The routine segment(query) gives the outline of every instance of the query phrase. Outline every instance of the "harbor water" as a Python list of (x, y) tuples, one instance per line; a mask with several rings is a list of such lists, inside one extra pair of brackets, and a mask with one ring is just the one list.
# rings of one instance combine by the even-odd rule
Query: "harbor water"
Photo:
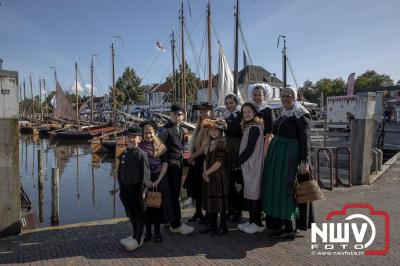
[[(126, 216), (123, 207), (119, 199), (118, 184), (115, 171), (116, 163), (114, 157), (110, 158), (104, 157), (100, 159), (91, 153), (90, 145), (86, 142), (71, 143), (53, 142), (48, 139), (36, 138), (31, 135), (21, 135), (19, 141), (19, 162), (21, 183), (32, 204), (35, 227), (45, 227), (51, 225), (52, 205), (52, 167), (59, 167), (59, 225), (84, 222)], [(42, 164), (43, 178), (41, 179), (39, 170), (38, 153), (40, 153)], [(39, 183), (43, 179), (43, 186)]]

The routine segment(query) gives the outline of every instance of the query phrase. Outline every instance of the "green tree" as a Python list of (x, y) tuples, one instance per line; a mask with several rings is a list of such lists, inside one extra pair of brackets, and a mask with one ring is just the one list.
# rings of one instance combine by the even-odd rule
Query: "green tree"
[(46, 96), (45, 102), (47, 102), (47, 105), (50, 106), (48, 107), (52, 109), (52, 106), (51, 101), (53, 98), (55, 94), (55, 91), (50, 91)]
[(388, 86), (394, 85), (394, 81), (391, 79), (389, 75), (385, 74), (380, 74), (373, 70), (369, 70), (365, 72), (362, 75), (358, 76), (355, 82), (355, 92), (362, 91), (367, 91), (379, 88), (379, 87)]
[(306, 80), (303, 85), (301, 89), (300, 87), (300, 93), (302, 94), (303, 98), (305, 101), (309, 101), (314, 103), (318, 103), (320, 94), (316, 89), (314, 85), (311, 80)]
[(325, 97), (345, 95), (346, 93), (346, 85), (345, 81), (341, 78), (331, 79), (324, 78), (322, 79), (321, 79), (315, 83), (315, 88), (318, 93), (318, 97), (321, 93), (323, 93)]
[[(186, 61), (185, 63), (186, 83), (186, 90), (187, 102), (196, 100), (197, 96), (197, 91), (200, 87), (200, 80), (192, 71), (188, 65)], [(179, 99), (182, 94), (182, 65), (179, 65), (179, 71), (177, 71), (175, 81), (177, 93), (177, 97), (179, 101)], [(167, 77), (166, 81), (170, 88), (174, 87), (173, 86), (173, 82), (172, 75), (171, 75)]]
[[(145, 101), (144, 89), (141, 85), (141, 80), (139, 76), (138, 76), (133, 68), (127, 67), (121, 77), (118, 78), (116, 82), (116, 99), (117, 109), (124, 105), (133, 103), (138, 104), (144, 103)], [(111, 94), (112, 96), (112, 87), (110, 87)]]

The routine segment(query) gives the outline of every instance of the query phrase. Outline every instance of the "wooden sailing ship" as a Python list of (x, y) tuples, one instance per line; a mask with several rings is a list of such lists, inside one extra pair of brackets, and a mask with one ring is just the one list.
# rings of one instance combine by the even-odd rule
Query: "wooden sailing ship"
[[(63, 140), (88, 140), (92, 138), (115, 130), (116, 129), (108, 124), (98, 123), (93, 122), (93, 100), (91, 100), (92, 116), (92, 120), (90, 123), (82, 121), (80, 121), (79, 113), (78, 90), (78, 65), (76, 61), (75, 66), (75, 85), (76, 99), (75, 114), (73, 113), (72, 108), (70, 104), (67, 99), (63, 93), (60, 85), (56, 79), (57, 88), (56, 89), (56, 102), (55, 111), (53, 112), (55, 117), (58, 117), (70, 123), (70, 125), (63, 128), (59, 129), (49, 132), (51, 137)], [(92, 88), (91, 97), (93, 99), (93, 89)], [(93, 66), (93, 61), (92, 63), (91, 69)]]

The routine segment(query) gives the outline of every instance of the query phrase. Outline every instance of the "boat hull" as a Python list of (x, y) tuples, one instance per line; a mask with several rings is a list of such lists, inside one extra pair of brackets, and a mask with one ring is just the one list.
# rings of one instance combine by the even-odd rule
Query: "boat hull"
[(56, 132), (55, 136), (56, 138), (65, 139), (74, 139), (89, 140), (96, 136), (113, 131), (115, 129), (112, 127), (109, 127), (105, 128), (100, 128), (86, 131), (74, 130), (70, 130), (60, 131)]
[(25, 127), (21, 126), (19, 130), (20, 133), (23, 134), (32, 134), (33, 132), (33, 127), (27, 126), (29, 127)]

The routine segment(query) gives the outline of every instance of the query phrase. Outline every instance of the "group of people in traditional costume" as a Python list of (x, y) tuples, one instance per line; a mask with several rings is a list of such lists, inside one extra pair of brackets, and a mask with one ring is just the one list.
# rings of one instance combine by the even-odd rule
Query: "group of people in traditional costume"
[[(189, 168), (183, 185), (182, 174), (184, 143), (184, 131), (180, 125), (185, 113), (179, 106), (173, 105), (170, 112), (171, 121), (158, 130), (156, 123), (147, 120), (138, 127), (130, 127), (127, 132), (128, 147), (121, 156), (118, 171), (118, 179), (120, 187), (120, 197), (133, 228), (133, 234), (119, 241), (128, 250), (134, 250), (153, 238), (155, 242), (162, 242), (160, 224), (168, 224), (172, 233), (191, 234), (195, 229), (181, 221), (180, 197), (182, 184), (191, 199), (196, 212), (187, 222), (192, 223), (198, 222), (203, 225), (200, 233), (208, 233), (218, 236), (228, 233), (228, 220), (238, 224), (236, 228), (248, 234), (263, 232), (267, 229), (271, 237), (278, 239), (294, 239), (298, 230), (307, 230), (314, 221), (314, 213), (312, 203), (300, 204), (296, 202), (294, 191), (295, 182), (302, 182), (309, 173), (310, 128), (311, 118), (309, 113), (296, 99), (296, 91), (290, 88), (284, 88), (281, 92), (282, 109), (278, 117), (265, 102), (270, 96), (264, 86), (256, 85), (249, 89), (249, 101), (241, 105), (236, 95), (230, 94), (225, 97), (226, 114), (224, 118), (214, 118), (213, 107), (209, 104), (202, 104), (198, 107), (200, 115), (190, 141), (188, 162)], [(145, 207), (144, 196), (146, 189), (154, 189), (162, 193), (161, 208)], [(243, 211), (247, 211), (249, 215), (248, 221), (242, 222)], [(154, 238), (151, 232), (154, 226)]]

